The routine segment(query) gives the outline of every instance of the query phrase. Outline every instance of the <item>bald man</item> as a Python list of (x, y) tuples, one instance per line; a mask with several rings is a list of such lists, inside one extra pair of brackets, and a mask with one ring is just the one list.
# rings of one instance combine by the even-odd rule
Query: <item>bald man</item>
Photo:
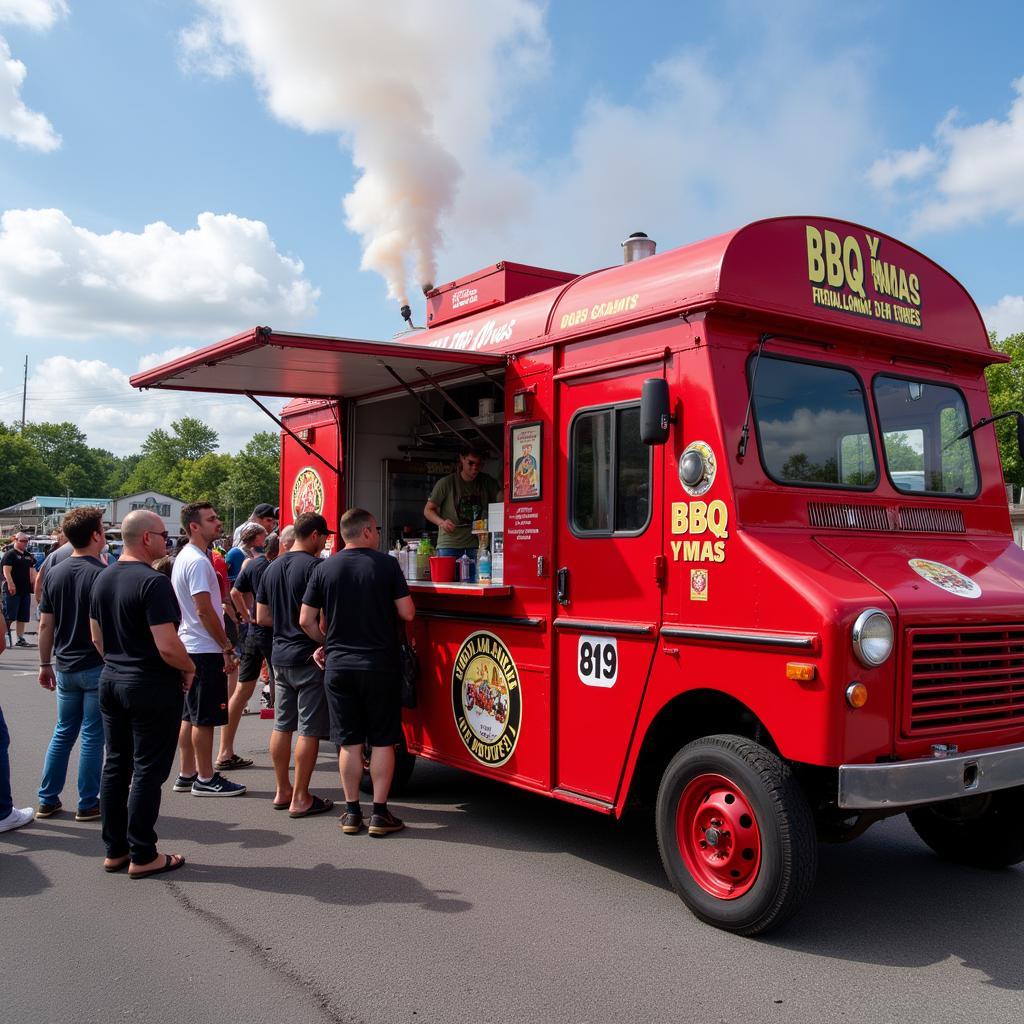
[(169, 579), (151, 567), (151, 563), (165, 554), (167, 533), (160, 518), (150, 511), (138, 510), (128, 514), (121, 525), (124, 548), (121, 558), (98, 577), (92, 589), (90, 611), (92, 638), (105, 661), (100, 680), (100, 704), (107, 744), (101, 789), (103, 836), (107, 854), (103, 867), (110, 873), (128, 867), (129, 877), (139, 879), (181, 868), (185, 861), (181, 855), (158, 853), (155, 826), (159, 811), (162, 786), (169, 774), (177, 746), (183, 694), (190, 688), (196, 667), (177, 634), (181, 614)]

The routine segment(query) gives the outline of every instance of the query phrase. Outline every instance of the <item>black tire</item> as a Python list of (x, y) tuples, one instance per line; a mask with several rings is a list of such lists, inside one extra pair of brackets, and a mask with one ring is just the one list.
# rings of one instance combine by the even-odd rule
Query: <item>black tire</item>
[(1024, 861), (1024, 786), (936, 804), (908, 811), (908, 819), (920, 838), (937, 854), (944, 859), (960, 864), (989, 869), (1005, 868)]
[[(396, 745), (396, 760), (395, 771), (389, 793), (389, 797), (401, 797), (406, 791), (416, 763), (416, 756), (410, 753), (403, 738), (401, 742)], [(368, 745), (364, 749), (364, 770), (360, 785), (361, 792), (372, 796), (373, 788), (369, 772), (369, 763), (370, 749)]]
[[(747, 936), (758, 935), (780, 925), (797, 911), (813, 888), (817, 868), (818, 848), (813, 818), (803, 793), (788, 766), (777, 756), (759, 744), (737, 735), (714, 735), (692, 742), (679, 751), (664, 771), (658, 793), (656, 819), (658, 843), (665, 872), (680, 898), (700, 920), (725, 930)], [(688, 822), (686, 807), (711, 807), (707, 795), (700, 797), (705, 776), (717, 776), (729, 781), (754, 818), (752, 827), (747, 813), (739, 819), (756, 839), (740, 837), (741, 828), (734, 828), (737, 849), (747, 843), (756, 849), (740, 849), (744, 860), (758, 863), (743, 883), (747, 888), (739, 895), (719, 895), (692, 873), (680, 846), (680, 831), (684, 836), (699, 834), (689, 827), (676, 825), (681, 817)], [(707, 856), (709, 842), (691, 843), (689, 854), (699, 865)], [(720, 838), (716, 835), (709, 845), (716, 848)], [(710, 839), (711, 828), (703, 834)]]

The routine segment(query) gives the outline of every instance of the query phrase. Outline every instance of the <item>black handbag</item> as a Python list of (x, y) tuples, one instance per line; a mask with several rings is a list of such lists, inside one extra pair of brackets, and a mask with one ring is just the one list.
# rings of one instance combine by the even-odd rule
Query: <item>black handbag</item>
[(399, 644), (399, 652), (401, 676), (401, 707), (412, 709), (417, 708), (417, 696), (416, 689), (420, 674), (419, 660), (415, 648), (409, 643), (404, 641)]

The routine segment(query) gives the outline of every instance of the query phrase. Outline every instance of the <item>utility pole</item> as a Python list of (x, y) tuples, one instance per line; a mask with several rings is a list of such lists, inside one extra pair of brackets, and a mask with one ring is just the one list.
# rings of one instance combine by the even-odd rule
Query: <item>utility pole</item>
[(28, 357), (26, 354), (24, 367), (23, 390), (23, 397), (21, 421), (21, 432), (23, 435), (25, 423), (27, 390), (27, 379)]

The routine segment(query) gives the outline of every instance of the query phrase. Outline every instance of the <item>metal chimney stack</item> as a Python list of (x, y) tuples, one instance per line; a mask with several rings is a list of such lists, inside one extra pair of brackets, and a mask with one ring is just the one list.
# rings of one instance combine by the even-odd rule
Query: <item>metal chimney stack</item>
[(634, 232), (621, 244), (623, 251), (623, 263), (626, 264), (640, 260), (655, 254), (656, 250), (656, 242), (648, 237), (645, 232)]

